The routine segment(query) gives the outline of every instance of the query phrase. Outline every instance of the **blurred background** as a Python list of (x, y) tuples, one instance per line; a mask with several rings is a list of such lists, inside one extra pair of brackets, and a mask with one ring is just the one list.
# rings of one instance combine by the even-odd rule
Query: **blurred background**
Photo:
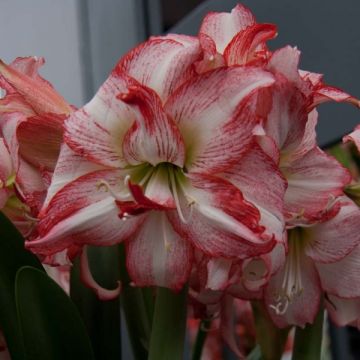
[[(238, 1), (226, 0), (87, 0), (0, 0), (0, 57), (6, 62), (11, 62), (15, 57), (33, 55), (45, 57), (46, 63), (41, 72), (69, 102), (79, 107), (91, 98), (121, 56), (131, 48), (148, 37), (169, 32), (177, 32), (196, 35), (203, 16), (210, 11), (230, 11)], [(336, 0), (271, 0), (244, 0), (243, 3), (251, 8), (259, 22), (274, 23), (278, 25), (279, 37), (270, 43), (271, 49), (288, 44), (296, 46), (302, 51), (301, 68), (325, 74), (325, 80), (328, 84), (337, 86), (359, 98), (360, 94), (360, 35), (359, 22), (360, 0), (344, 0), (340, 3)], [(320, 110), (320, 120), (318, 131), (320, 144), (324, 147), (334, 143), (353, 128), (360, 120), (359, 111), (352, 107), (341, 104), (324, 104)], [(356, 331), (336, 328), (330, 325), (333, 355), (335, 359), (343, 359), (360, 358), (360, 354), (356, 355), (359, 337)]]

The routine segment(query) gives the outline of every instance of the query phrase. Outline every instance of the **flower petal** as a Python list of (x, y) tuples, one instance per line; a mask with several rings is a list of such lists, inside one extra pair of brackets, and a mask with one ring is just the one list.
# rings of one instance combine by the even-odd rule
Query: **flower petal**
[(357, 246), (350, 254), (346, 256), (339, 261), (333, 263), (325, 264), (317, 263), (316, 266), (319, 272), (322, 288), (330, 294), (338, 296), (342, 298), (351, 298), (360, 297), (360, 288), (354, 285), (359, 283), (360, 265), (360, 246)]
[(126, 166), (122, 153), (122, 140), (126, 132), (134, 121), (134, 115), (132, 110), (123, 102), (116, 97), (121, 93), (127, 92), (128, 86), (137, 85), (136, 81), (130, 78), (121, 72), (113, 71), (94, 97), (91, 101), (82, 108), (71, 114), (69, 118), (65, 121), (65, 130), (64, 139), (67, 144), (73, 151), (91, 161), (101, 165), (116, 168)]
[(348, 171), (343, 167), (333, 158), (322, 151), (318, 148), (314, 148), (302, 157), (294, 161), (288, 166), (281, 168), (288, 182), (288, 188), (285, 194), (285, 212), (288, 219), (299, 216), (308, 219), (316, 218), (320, 213), (326, 210), (335, 197), (342, 195), (343, 187), (351, 181), (351, 177)]
[(206, 15), (202, 23), (199, 33), (208, 35), (210, 37), (215, 41), (217, 50), (221, 54), (231, 40), (237, 33), (251, 25), (255, 24), (255, 19), (250, 10), (243, 5), (239, 4), (234, 8), (232, 9), (231, 13), (221, 13), (211, 12)]
[(260, 69), (252, 67), (228, 67), (214, 70), (194, 77), (178, 89), (169, 99), (165, 106), (165, 111), (170, 114), (178, 125), (186, 146), (186, 166), (189, 171), (194, 172), (204, 171), (209, 172), (217, 172), (229, 166), (229, 162), (237, 161), (250, 142), (253, 129), (259, 121), (259, 117), (256, 113), (256, 96), (255, 92), (259, 89), (270, 86), (273, 82), (272, 75)]
[[(284, 271), (285, 267), (282, 269), (271, 278), (265, 292), (265, 302), (268, 307), (269, 314), (274, 322), (278, 327), (283, 328), (292, 325), (303, 327), (308, 323), (312, 324), (319, 309), (322, 292), (320, 286), (319, 277), (312, 261), (307, 256), (303, 255), (300, 260), (301, 264), (300, 269), (301, 273), (299, 274), (303, 285), (303, 291), (292, 299), (288, 304), (280, 303), (288, 301), (287, 298), (279, 299), (279, 294), (281, 294), (281, 289), (285, 273)], [(279, 305), (287, 306), (286, 311), (282, 314), (277, 314), (274, 308)]]
[(119, 71), (123, 71), (138, 81), (142, 84), (155, 90), (163, 101), (183, 82), (191, 75), (193, 71), (191, 65), (200, 57), (200, 49), (198, 40), (194, 37), (171, 34), (164, 37), (154, 37), (130, 51), (127, 55), (120, 60), (116, 67)]
[(168, 162), (176, 165), (182, 167), (184, 163), (185, 153), (184, 145), (181, 134), (173, 120), (164, 112), (160, 99), (154, 91), (149, 88), (141, 86), (133, 86), (129, 88), (129, 92), (120, 95), (121, 100), (127, 103), (133, 109), (136, 114), (136, 118), (135, 122), (124, 137), (123, 148), (124, 157), (129, 164), (136, 165), (147, 162), (155, 166), (162, 162)]
[(234, 184), (237, 188), (241, 189), (245, 199), (257, 207), (260, 213), (260, 225), (265, 226), (265, 233), (270, 237), (274, 237), (277, 242), (283, 242), (285, 233), (285, 223), (283, 213), (285, 191), (287, 186), (286, 181), (275, 164), (262, 150), (256, 143), (253, 143), (250, 150), (241, 159), (237, 164), (228, 171), (224, 173), (225, 178)]
[(1, 181), (0, 185), (0, 189), (5, 186), (6, 183), (10, 176), (12, 175), (13, 171), (13, 167), (10, 156), (9, 152), (6, 146), (3, 138), (0, 138), (0, 160), (1, 158), (0, 167), (0, 181)]
[(231, 65), (243, 65), (253, 61), (265, 59), (264, 53), (266, 50), (266, 41), (274, 38), (277, 34), (277, 29), (275, 25), (271, 24), (254, 24), (241, 31), (235, 35), (224, 51), (224, 57), (228, 66)]
[(189, 240), (199, 249), (208, 255), (213, 257), (236, 258), (245, 258), (269, 251), (274, 245), (272, 239), (262, 238), (263, 228), (258, 225), (259, 217), (259, 212), (254, 206), (244, 200), (240, 190), (225, 180), (211, 176), (210, 175), (191, 175), (190, 180), (191, 184), (184, 187), (185, 198), (190, 202), (183, 207), (183, 214), (186, 224), (181, 220), (175, 211), (169, 212), (169, 218), (177, 232), (183, 237)]
[(357, 147), (360, 152), (360, 126), (357, 126), (353, 132), (343, 138), (344, 142), (349, 141), (353, 141)]
[(106, 181), (114, 192), (120, 192), (123, 188), (122, 176), (118, 172), (111, 170), (103, 170), (85, 175), (73, 181), (58, 191), (48, 204), (39, 215), (38, 231), (40, 236), (34, 241), (28, 242), (27, 246), (37, 253), (49, 255), (62, 250), (74, 244), (81, 246), (86, 244), (101, 245), (111, 245), (120, 242), (132, 234), (143, 220), (141, 216), (133, 217), (123, 221), (118, 217), (119, 212), (113, 196), (103, 187), (99, 187), (100, 181)]
[(179, 291), (187, 280), (190, 273), (192, 261), (192, 248), (190, 244), (176, 233), (167, 219), (165, 212), (154, 212), (148, 214), (146, 220), (134, 235), (126, 244), (127, 256), (127, 267), (130, 275), (136, 286), (161, 286), (170, 288)]
[(338, 326), (346, 326), (360, 319), (360, 298), (350, 299), (343, 299), (333, 295), (328, 295), (326, 298), (325, 305), (328, 312), (332, 321)]
[(357, 205), (353, 203), (350, 199), (344, 197), (340, 200), (341, 204), (341, 208), (337, 215), (331, 219), (327, 221), (305, 229), (307, 242), (309, 244), (305, 249), (307, 255), (317, 262), (326, 263), (331, 263), (342, 259), (353, 250), (356, 246), (360, 244), (360, 234), (359, 230), (360, 218), (360, 210)]
[(39, 76), (37, 72), (38, 69), (44, 62), (43, 58), (28, 57), (30, 58), (18, 58), (9, 66), (0, 60), (0, 74), (13, 88), (17, 92), (22, 95), (35, 111), (39, 114), (49, 112), (61, 114), (68, 114), (73, 110), (67, 103), (53, 88), (50, 84)]
[(38, 168), (53, 171), (59, 156), (63, 135), (63, 127), (64, 116), (53, 114), (43, 114), (38, 116), (28, 117), (27, 120), (19, 124), (16, 134), (19, 142), (19, 148), (20, 156), (28, 162)]

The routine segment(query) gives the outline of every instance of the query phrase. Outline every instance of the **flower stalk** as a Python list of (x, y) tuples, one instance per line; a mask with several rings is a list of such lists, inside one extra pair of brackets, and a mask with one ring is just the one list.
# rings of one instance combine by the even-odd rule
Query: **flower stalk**
[(180, 292), (176, 293), (166, 288), (158, 287), (157, 292), (154, 314), (153, 324), (150, 342), (149, 355), (149, 360), (165, 360), (169, 359), (176, 360), (183, 360), (186, 319), (186, 311), (187, 285)]

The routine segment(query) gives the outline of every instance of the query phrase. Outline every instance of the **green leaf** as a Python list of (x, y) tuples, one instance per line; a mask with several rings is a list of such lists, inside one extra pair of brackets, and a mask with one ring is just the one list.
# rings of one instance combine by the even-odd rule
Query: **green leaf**
[(184, 287), (178, 294), (166, 288), (158, 287), (157, 292), (152, 330), (150, 342), (149, 356), (149, 360), (183, 360), (186, 320), (186, 309), (187, 287)]
[(253, 312), (255, 320), (256, 335), (256, 339), (260, 347), (262, 359), (267, 360), (276, 360), (280, 359), (283, 352), (290, 328), (284, 329), (280, 329), (275, 326), (269, 316), (265, 308), (263, 303), (260, 301), (253, 301), (252, 304)]
[(17, 313), (15, 303), (15, 279), (17, 271), (22, 267), (28, 265), (43, 270), (41, 264), (35, 255), (24, 249), (24, 240), (22, 236), (10, 221), (0, 211), (0, 327), (3, 331), (12, 359), (16, 360), (24, 358), (22, 340), (20, 330), (18, 324)]
[(27, 360), (76, 360), (83, 359), (92, 360), (94, 357), (89, 338), (84, 325), (76, 308), (64, 291), (51, 279), (44, 273), (32, 267), (23, 267), (17, 272), (15, 290), (17, 307), (20, 327), (22, 332), (26, 357)]
[(323, 308), (320, 308), (319, 312), (317, 315), (313, 324), (305, 326), (305, 329), (296, 328), (292, 360), (319, 360), (321, 357), (321, 349), (323, 328), (324, 314)]
[[(94, 351), (96, 359), (103, 360), (117, 360), (121, 359), (121, 337), (120, 306), (119, 299), (115, 299), (110, 301), (102, 301), (95, 295), (94, 291), (85, 287), (80, 278), (80, 262), (78, 258), (73, 267), (72, 266), (70, 291), (71, 297), (78, 309), (89, 334)], [(90, 268), (95, 279), (102, 286), (109, 289), (116, 287), (116, 282), (120, 279), (118, 248), (116, 245), (109, 247), (88, 247), (87, 250)]]

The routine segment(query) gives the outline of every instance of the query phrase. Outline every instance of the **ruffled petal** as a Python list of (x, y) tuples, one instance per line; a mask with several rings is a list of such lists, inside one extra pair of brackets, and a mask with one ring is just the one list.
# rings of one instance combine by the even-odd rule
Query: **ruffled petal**
[(134, 282), (136, 286), (160, 286), (170, 288), (179, 291), (187, 280), (190, 273), (192, 261), (192, 247), (186, 240), (181, 238), (173, 229), (164, 212), (154, 212), (148, 214), (145, 221), (133, 237), (126, 243), (127, 257), (127, 267), (131, 278)]
[(89, 160), (104, 166), (115, 168), (122, 167), (126, 165), (122, 152), (122, 141), (125, 134), (132, 124), (135, 118), (133, 111), (123, 102), (116, 97), (120, 94), (127, 92), (129, 86), (137, 85), (137, 82), (121, 72), (113, 71), (94, 97), (89, 103), (79, 110), (73, 113), (65, 122), (65, 130), (64, 139), (67, 144), (73, 151)]
[(360, 287), (355, 285), (359, 283), (360, 271), (360, 246), (357, 246), (351, 253), (340, 260), (336, 262), (327, 264), (316, 263), (316, 266), (319, 272), (322, 288), (330, 294), (338, 296), (342, 298), (351, 298), (360, 297)]
[(146, 162), (155, 166), (163, 162), (169, 162), (181, 167), (183, 166), (185, 157), (185, 150), (183, 140), (180, 132), (173, 120), (164, 112), (160, 99), (154, 91), (149, 88), (141, 86), (133, 86), (129, 88), (129, 92), (120, 95), (121, 100), (125, 102), (131, 106), (136, 114), (136, 119), (134, 124), (125, 135), (123, 143), (123, 153), (126, 160), (129, 164), (136, 165)]
[(171, 34), (164, 37), (154, 37), (130, 51), (127, 55), (120, 60), (116, 67), (120, 71), (122, 71), (134, 78), (142, 84), (155, 90), (164, 102), (170, 94), (183, 82), (191, 76), (193, 72), (192, 65), (200, 56), (200, 48), (198, 40), (194, 37)]
[(229, 13), (221, 13), (211, 12), (207, 14), (203, 20), (199, 33), (208, 35), (210, 37), (215, 41), (217, 50), (221, 54), (228, 44), (237, 33), (245, 29), (249, 26), (255, 24), (255, 19), (250, 10), (243, 5), (239, 4)]
[(39, 76), (37, 72), (38, 68), (44, 63), (44, 58), (27, 57), (29, 58), (17, 58), (11, 65), (7, 65), (0, 60), (0, 75), (10, 84), (13, 89), (24, 97), (24, 98), (38, 114), (50, 112), (60, 114), (69, 114), (72, 110), (71, 106), (56, 92), (50, 84)]
[(343, 258), (353, 250), (356, 246), (360, 244), (360, 234), (359, 230), (360, 218), (360, 210), (357, 205), (353, 203), (350, 199), (344, 197), (340, 200), (341, 204), (340, 210), (335, 217), (327, 221), (305, 229), (306, 235), (306, 240), (308, 245), (305, 249), (307, 255), (317, 262), (324, 263), (330, 263), (341, 260)]
[(256, 143), (253, 143), (251, 148), (234, 167), (224, 173), (225, 178), (232, 182), (237, 188), (241, 189), (245, 199), (255, 205), (260, 213), (260, 225), (265, 226), (265, 232), (269, 237), (273, 237), (278, 242), (283, 242), (285, 234), (285, 223), (283, 214), (285, 190), (287, 186), (286, 181), (275, 164), (262, 150)]
[(256, 111), (257, 100), (256, 95), (257, 90), (269, 86), (274, 82), (271, 74), (260, 69), (252, 67), (228, 67), (207, 72), (191, 79), (176, 91), (169, 99), (165, 106), (165, 111), (174, 118), (184, 139), (187, 157), (185, 165), (188, 170), (194, 172), (217, 172), (223, 170), (240, 157), (246, 149), (251, 139), (252, 132), (255, 126), (260, 121)]
[(275, 245), (272, 239), (262, 237), (263, 227), (258, 225), (260, 215), (257, 209), (251, 204), (244, 200), (240, 190), (225, 180), (207, 175), (191, 175), (190, 184), (183, 187), (184, 193), (188, 203), (184, 205), (182, 210), (185, 221), (180, 219), (175, 211), (169, 212), (169, 218), (177, 232), (190, 241), (199, 249), (208, 255), (213, 257), (236, 258), (245, 258), (269, 251)]
[(228, 66), (233, 65), (243, 65), (252, 62), (264, 61), (266, 58), (266, 41), (274, 38), (277, 34), (277, 29), (275, 25), (271, 24), (254, 24), (241, 31), (233, 38), (224, 51), (224, 57)]
[(348, 171), (343, 167), (333, 158), (322, 151), (318, 147), (306, 153), (305, 156), (294, 161), (288, 167), (281, 167), (282, 171), (288, 182), (288, 188), (285, 195), (285, 212), (288, 220), (299, 217), (310, 220), (319, 216), (321, 212), (327, 211), (336, 196), (342, 195), (343, 187), (351, 181), (351, 177)]

